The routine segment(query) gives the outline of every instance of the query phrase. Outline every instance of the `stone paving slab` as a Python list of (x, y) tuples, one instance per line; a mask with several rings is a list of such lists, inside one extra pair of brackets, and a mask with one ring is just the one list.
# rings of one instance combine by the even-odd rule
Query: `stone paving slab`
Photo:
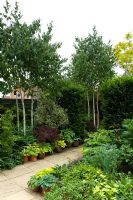
[(20, 165), (10, 170), (6, 170), (1, 173), (0, 174), (0, 200), (40, 200), (42, 199), (40, 195), (35, 193), (34, 193), (27, 188), (27, 182), (31, 176), (35, 174), (37, 171), (45, 168), (52, 167), (58, 164), (59, 165), (68, 164), (74, 160), (76, 160), (82, 157), (82, 146), (74, 148), (72, 148), (68, 149), (61, 153), (57, 153), (46, 157), (44, 160), (40, 160), (36, 162), (29, 162), (22, 165)]

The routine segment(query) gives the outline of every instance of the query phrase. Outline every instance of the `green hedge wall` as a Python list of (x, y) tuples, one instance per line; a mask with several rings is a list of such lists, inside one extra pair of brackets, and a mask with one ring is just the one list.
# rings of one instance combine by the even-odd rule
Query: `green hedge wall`
[(84, 135), (85, 124), (86, 114), (86, 108), (85, 93), (85, 89), (80, 85), (75, 84), (68, 81), (69, 82), (65, 81), (67, 82), (63, 82), (60, 89), (60, 96), (56, 99), (58, 100), (58, 104), (66, 110), (68, 115), (69, 121), (69, 127), (75, 132), (77, 136), (83, 137)]
[(129, 76), (121, 76), (123, 77), (118, 77), (104, 83), (101, 88), (102, 107), (101, 108), (103, 116), (103, 123), (104, 127), (110, 129), (115, 128), (119, 128), (123, 120), (127, 118), (132, 118), (133, 116), (133, 77)]

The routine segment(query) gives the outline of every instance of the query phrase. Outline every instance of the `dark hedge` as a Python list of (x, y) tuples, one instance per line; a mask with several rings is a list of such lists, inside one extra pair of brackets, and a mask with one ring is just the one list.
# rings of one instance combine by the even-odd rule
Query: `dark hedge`
[(119, 128), (123, 120), (128, 118), (132, 118), (133, 116), (133, 77), (131, 76), (121, 76), (123, 77), (118, 77), (104, 83), (101, 88), (101, 96), (102, 100), (101, 101), (102, 103), (101, 108), (103, 116), (103, 123), (104, 127), (110, 129), (115, 128)]

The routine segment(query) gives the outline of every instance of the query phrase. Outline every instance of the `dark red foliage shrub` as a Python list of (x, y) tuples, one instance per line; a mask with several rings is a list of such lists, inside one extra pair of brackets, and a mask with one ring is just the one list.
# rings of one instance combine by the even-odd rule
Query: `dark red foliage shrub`
[(58, 139), (59, 137), (59, 132), (58, 128), (51, 128), (44, 125), (40, 125), (40, 126), (36, 128), (34, 132), (37, 138), (37, 140), (39, 143), (48, 142), (52, 142)]

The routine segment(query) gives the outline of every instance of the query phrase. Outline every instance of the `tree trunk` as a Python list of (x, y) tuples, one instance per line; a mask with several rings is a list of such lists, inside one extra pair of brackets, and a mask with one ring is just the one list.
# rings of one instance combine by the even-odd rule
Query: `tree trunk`
[(16, 100), (17, 114), (17, 122), (18, 132), (18, 134), (20, 130), (20, 126), (19, 115), (19, 111), (18, 98), (17, 91), (16, 93)]
[(95, 112), (95, 97), (94, 88), (93, 91), (93, 117), (94, 127), (96, 127)]
[(23, 111), (23, 127), (24, 137), (26, 134), (26, 119), (25, 108), (24, 97), (25, 99), (25, 94), (22, 94), (21, 92), (21, 99)]
[(97, 91), (97, 99), (96, 103), (97, 111), (97, 128), (99, 128), (99, 98), (98, 89)]
[(87, 100), (88, 112), (88, 120), (90, 120), (90, 102), (88, 90), (87, 91)]
[(34, 123), (34, 103), (33, 94), (31, 97), (31, 127), (33, 131)]

